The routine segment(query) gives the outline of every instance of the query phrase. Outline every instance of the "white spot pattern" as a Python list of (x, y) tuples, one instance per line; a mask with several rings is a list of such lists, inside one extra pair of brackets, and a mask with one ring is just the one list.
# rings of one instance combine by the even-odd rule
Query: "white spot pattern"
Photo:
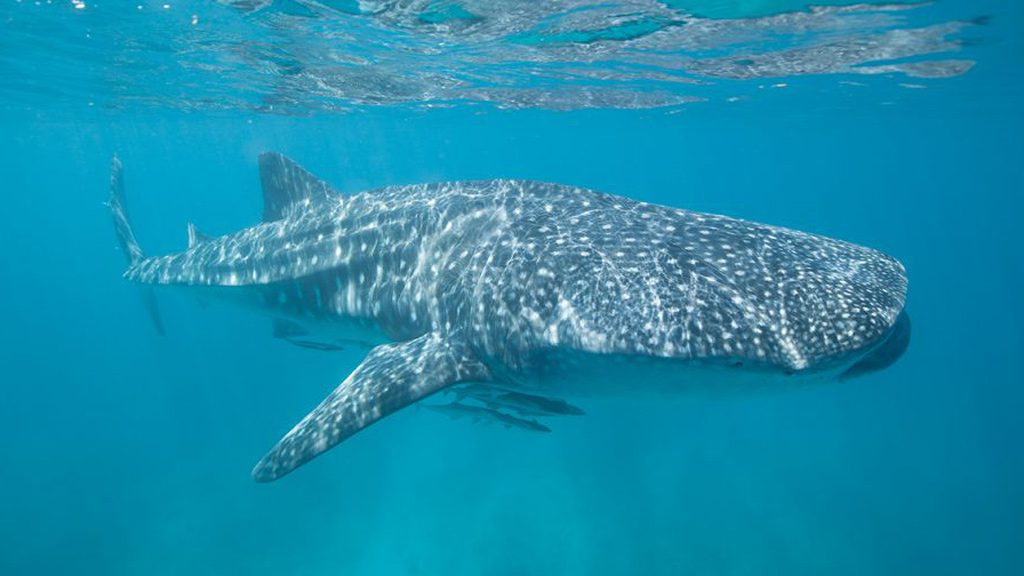
[(529, 181), (494, 180), (391, 187), (349, 196), (335, 196), (295, 208), (282, 219), (209, 240), (179, 254), (142, 260), (126, 276), (142, 282), (238, 286), (248, 285), (271, 294), (265, 301), (303, 307), (306, 314), (352, 316), (374, 322), (395, 339), (407, 339), (431, 331), (461, 330), (475, 350), (514, 369), (526, 369), (538, 351), (557, 345), (587, 352), (698, 359), (751, 359), (792, 370), (803, 370), (873, 343), (887, 331), (903, 308), (907, 282), (900, 263), (878, 251), (798, 231), (654, 205), (583, 189)]

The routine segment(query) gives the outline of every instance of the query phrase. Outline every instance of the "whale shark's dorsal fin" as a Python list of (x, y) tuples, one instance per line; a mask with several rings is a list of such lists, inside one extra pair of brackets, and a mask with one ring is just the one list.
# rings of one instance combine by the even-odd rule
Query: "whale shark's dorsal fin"
[(315, 202), (326, 198), (335, 193), (328, 184), (317, 178), (293, 161), (278, 153), (267, 152), (259, 155), (259, 168), (264, 201), (263, 221), (268, 222), (278, 220), (284, 217), (295, 205)]
[(189, 222), (187, 226), (188, 234), (188, 248), (192, 249), (200, 244), (209, 240), (210, 236), (201, 232), (193, 223)]
[(429, 333), (401, 344), (376, 346), (363, 361), (335, 390), (278, 442), (276, 446), (259, 461), (252, 472), (253, 479), (263, 482), (276, 480), (381, 418), (453, 384), (461, 382), (477, 382), (490, 380), (489, 371), (461, 339)]

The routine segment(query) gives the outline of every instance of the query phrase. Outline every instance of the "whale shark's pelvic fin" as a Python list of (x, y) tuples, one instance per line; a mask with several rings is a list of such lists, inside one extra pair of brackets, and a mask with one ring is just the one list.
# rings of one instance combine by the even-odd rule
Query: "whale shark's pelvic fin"
[(279, 441), (254, 467), (251, 475), (256, 481), (269, 482), (279, 478), (378, 420), (450, 385), (460, 382), (489, 380), (489, 370), (460, 339), (429, 333), (412, 340), (395, 345), (382, 345), (374, 348), (357, 368), (320, 404)]
[(280, 318), (275, 318), (272, 323), (272, 334), (274, 338), (281, 339), (286, 339), (300, 336), (304, 336), (308, 334), (308, 330), (296, 322)]
[(210, 236), (201, 232), (193, 223), (189, 222), (187, 226), (188, 234), (188, 248), (190, 249), (194, 248), (200, 244), (209, 240)]
[[(130, 267), (136, 265), (145, 258), (144, 254), (135, 236), (128, 216), (123, 181), (123, 170), (121, 162), (115, 154), (112, 159), (110, 186), (110, 192), (108, 203), (114, 222), (116, 235)], [(139, 290), (144, 305), (157, 332), (161, 335), (165, 334), (164, 327), (155, 295), (151, 286), (145, 285), (140, 285)]]
[(293, 161), (278, 153), (267, 152), (259, 155), (259, 168), (264, 200), (263, 221), (268, 222), (278, 220), (284, 217), (294, 206), (312, 203), (325, 199), (335, 193), (328, 184), (317, 178)]
[(272, 325), (273, 328), (272, 333), (273, 337), (289, 343), (299, 347), (313, 350), (334, 352), (337, 351), (344, 351), (346, 348), (340, 340), (335, 341), (331, 340), (319, 340), (316, 336), (311, 334), (308, 330), (299, 324), (285, 319), (275, 318)]

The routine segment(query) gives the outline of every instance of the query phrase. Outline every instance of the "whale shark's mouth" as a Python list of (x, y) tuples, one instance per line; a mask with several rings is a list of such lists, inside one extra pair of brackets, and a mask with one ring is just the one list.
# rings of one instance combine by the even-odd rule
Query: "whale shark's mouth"
[(900, 314), (896, 321), (882, 342), (871, 351), (843, 372), (840, 376), (840, 380), (845, 380), (866, 374), (882, 370), (894, 364), (904, 353), (909, 345), (911, 333), (911, 325), (908, 313), (904, 310)]

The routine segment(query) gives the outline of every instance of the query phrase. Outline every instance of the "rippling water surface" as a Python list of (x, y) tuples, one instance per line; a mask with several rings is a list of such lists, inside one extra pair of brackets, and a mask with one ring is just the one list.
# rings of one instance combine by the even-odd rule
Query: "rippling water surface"
[(236, 108), (292, 113), (398, 104), (416, 107), (491, 105), (503, 108), (543, 108), (548, 109), (677, 107), (701, 101), (734, 101), (757, 96), (757, 90), (807, 77), (840, 76), (849, 87), (859, 85), (864, 77), (886, 75), (889, 81), (910, 83), (961, 76), (976, 64), (962, 49), (988, 20), (987, 13), (967, 8), (953, 18), (929, 4), (871, 4), (840, 2), (809, 8), (799, 2), (629, 1), (543, 0), (513, 3), (506, 0), (290, 1), (223, 0), (219, 2), (38, 2), (14, 0), (5, 5), (6, 33), (0, 42), (5, 68), (4, 89), (14, 101), (70, 95), (93, 105), (117, 108), (156, 106), (198, 110)]
[[(278, 575), (379, 574), (1016, 575), (1024, 573), (1024, 394), (1021, 389), (1024, 176), (1024, 14), (1021, 3), (1001, 0), (877, 4), (786, 0), (380, 0), (229, 0), (215, 1), (0, 0), (0, 448), (0, 575), (274, 574)], [(892, 368), (853, 380), (780, 390), (681, 393), (574, 400), (587, 414), (546, 420), (546, 434), (457, 419), (413, 407), (391, 416), (280, 481), (256, 485), (248, 473), (263, 453), (360, 363), (364, 350), (321, 351), (287, 345), (263, 316), (171, 290), (159, 295), (166, 335), (157, 334), (124, 270), (106, 205), (111, 155), (120, 155), (136, 234), (148, 254), (183, 250), (189, 222), (214, 235), (258, 223), (262, 209), (256, 155), (268, 150), (282, 151), (342, 191), (445, 180), (524, 178), (581, 186), (663, 204), (797, 228), (884, 250), (906, 264), (913, 335), (908, 352)]]

